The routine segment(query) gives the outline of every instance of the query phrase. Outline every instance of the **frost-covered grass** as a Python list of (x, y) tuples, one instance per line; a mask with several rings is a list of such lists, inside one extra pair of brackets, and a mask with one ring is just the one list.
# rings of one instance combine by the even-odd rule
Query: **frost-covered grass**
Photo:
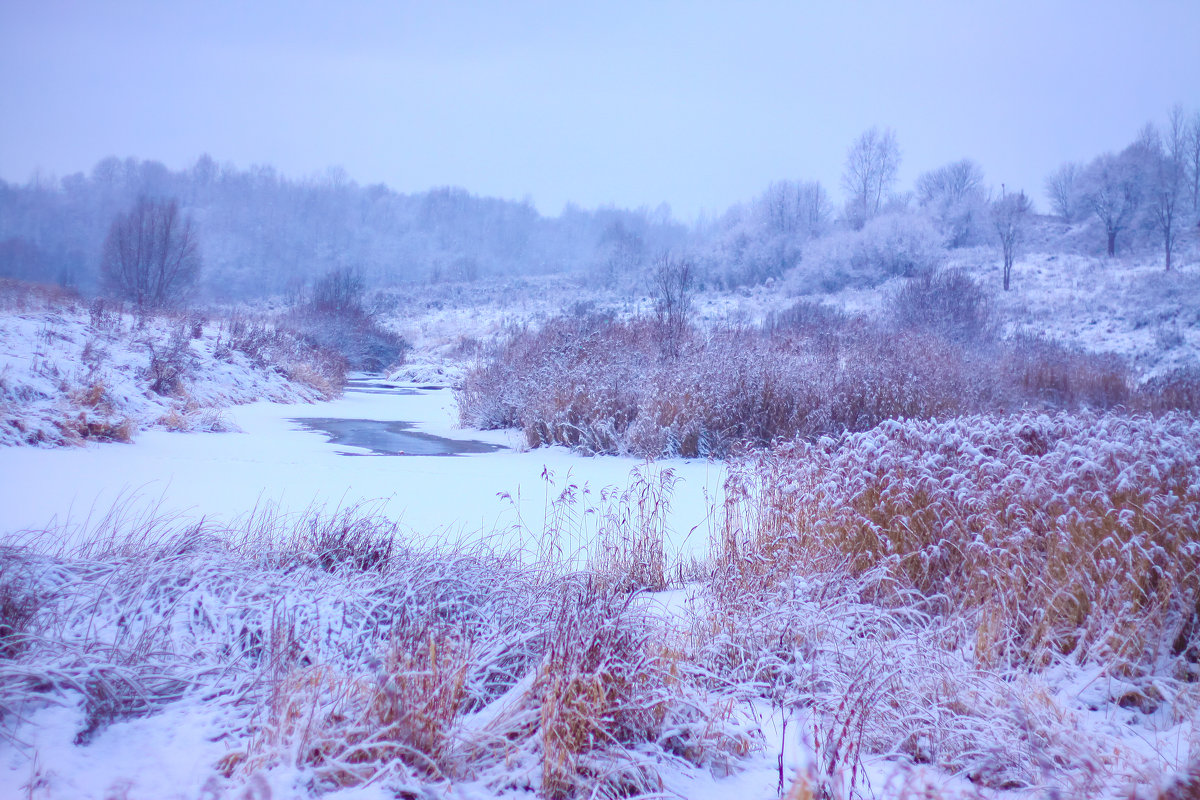
[(210, 317), (198, 312), (138, 314), (105, 300), (86, 301), (71, 293), (8, 281), (0, 286), (0, 444), (74, 444), (89, 441), (129, 441), (139, 429), (155, 426), (175, 430), (221, 430), (226, 427), (220, 408), (264, 398), (279, 401), (311, 401), (340, 393), (344, 373), (339, 358), (305, 344), (270, 323), (244, 315)]
[(660, 764), (702, 767), (747, 753), (754, 736), (744, 715), (705, 703), (703, 686), (679, 674), (660, 621), (638, 597), (608, 581), (476, 547), (469, 549), (413, 550), (396, 541), (394, 524), (354, 510), (289, 520), (258, 514), (225, 531), (157, 519), (101, 525), (86, 548), (56, 553), (47, 539), (7, 545), (0, 604), (0, 707), (10, 748), (23, 749), (24, 720), (50, 702), (78, 709), (76, 746), (84, 747), (116, 722), (153, 713), (175, 703), (194, 703), (224, 717), (227, 752), (209, 767), (219, 792), (270, 775), (295, 776), (292, 789), (315, 794), (374, 783), (390, 786), (473, 784), (482, 790), (531, 789), (546, 797), (615, 796), (658, 788)]
[(804, 303), (768, 318), (766, 327), (689, 328), (679, 355), (663, 351), (663, 332), (654, 320), (620, 321), (607, 316), (560, 317), (534, 330), (517, 330), (464, 377), (459, 397), (462, 423), (476, 428), (521, 428), (530, 446), (560, 444), (591, 452), (723, 457), (741, 446), (760, 447), (799, 436), (809, 438), (870, 429), (884, 420), (945, 418), (970, 413), (1005, 413), (1025, 408), (1106, 408), (1130, 406), (1160, 410), (1177, 402), (1190, 409), (1195, 399), (1188, 380), (1137, 390), (1133, 377), (1118, 359), (1069, 350), (1045, 340), (1021, 336), (1000, 342), (982, 330), (953, 336), (955, 307), (931, 317), (924, 297), (917, 292), (921, 320), (877, 322)]
[[(767, 583), (783, 565), (805, 572), (844, 569), (854, 576), (881, 570), (901, 589), (976, 617), (975, 657), (983, 664), (1040, 663), (1064, 656), (1102, 663), (1115, 673), (1135, 679), (1151, 675), (1188, 684), (1200, 681), (1200, 426), (1191, 416), (1024, 415), (1001, 419), (970, 417), (943, 422), (888, 422), (868, 432), (784, 445), (746, 460), (727, 483), (724, 558), (740, 571), (758, 564)], [(1165, 690), (1148, 688), (1140, 701), (1153, 706)]]
[[(209, 721), (182, 796), (318, 796), (354, 789), (358, 796), (723, 797), (1041, 797), (1091, 798), (1139, 796), (1186, 797), (1187, 774), (1200, 771), (1200, 628), (1197, 624), (1200, 428), (1191, 418), (1032, 414), (1003, 420), (972, 416), (947, 423), (887, 423), (865, 433), (780, 447), (739, 462), (714, 529), (711, 559), (677, 572), (663, 568), (663, 516), (673, 483), (665, 471), (598, 501), (560, 494), (528, 551), (404, 542), (395, 523), (361, 508), (288, 517), (260, 511), (228, 525), (116, 514), (95, 526), (84, 547), (63, 548), (55, 532), (6, 540), (0, 576), (0, 766), (47, 797), (98, 796), (120, 785), (130, 798), (155, 796), (148, 775), (174, 758), (154, 750), (113, 759), (88, 792), (68, 767), (75, 752), (115, 752), (122, 737), (176, 723), (176, 709)], [(560, 547), (584, 523), (596, 534), (583, 562)]]

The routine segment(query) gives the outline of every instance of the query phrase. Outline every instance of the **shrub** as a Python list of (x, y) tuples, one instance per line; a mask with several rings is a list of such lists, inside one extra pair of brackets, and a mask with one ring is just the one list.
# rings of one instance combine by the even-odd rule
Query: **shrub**
[(992, 324), (988, 299), (982, 288), (969, 277), (958, 271), (939, 271), (924, 271), (909, 279), (889, 300), (888, 309), (893, 320), (899, 327), (926, 329), (952, 341), (970, 341), (989, 337), (992, 333)]
[(815, 240), (805, 247), (801, 263), (790, 274), (789, 281), (796, 290), (803, 292), (832, 292), (847, 286), (871, 285), (895, 276), (911, 276), (938, 269), (944, 261), (946, 251), (940, 235), (925, 215), (900, 212), (881, 215), (870, 221), (860, 231), (843, 231)]
[(157, 342), (151, 337), (147, 337), (142, 341), (149, 355), (149, 360), (144, 374), (150, 385), (150, 391), (160, 395), (176, 394), (181, 390), (185, 381), (195, 369), (198, 359), (191, 350), (189, 329), (186, 324), (180, 323), (171, 333), (166, 343)]

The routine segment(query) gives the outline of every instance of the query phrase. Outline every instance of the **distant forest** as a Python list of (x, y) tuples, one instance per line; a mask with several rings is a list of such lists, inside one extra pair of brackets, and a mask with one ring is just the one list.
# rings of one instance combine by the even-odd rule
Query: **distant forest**
[(94, 289), (104, 239), (115, 216), (133, 206), (139, 197), (174, 197), (197, 226), (203, 263), (199, 288), (214, 300), (294, 293), (323, 274), (339, 269), (356, 269), (370, 287), (413, 281), (471, 280), (481, 276), (590, 270), (599, 265), (634, 266), (644, 253), (682, 246), (688, 234), (683, 226), (644, 211), (566, 209), (560, 217), (546, 219), (527, 203), (477, 197), (459, 188), (440, 188), (417, 194), (400, 194), (378, 184), (360, 187), (335, 167), (318, 179), (292, 180), (265, 165), (240, 170), (203, 156), (188, 170), (172, 171), (156, 161), (106, 158), (87, 175), (79, 173), (51, 182), (34, 180), (22, 186), (0, 182), (0, 274)]
[[(818, 182), (785, 180), (771, 184), (758, 197), (689, 226), (672, 219), (669, 209), (566, 208), (558, 217), (543, 216), (528, 203), (476, 196), (452, 186), (406, 195), (380, 184), (358, 185), (336, 167), (315, 178), (291, 179), (264, 165), (243, 170), (202, 155), (189, 169), (173, 171), (156, 161), (107, 157), (86, 174), (15, 184), (0, 181), (0, 277), (70, 285), (89, 293), (97, 291), (103, 245), (114, 220), (144, 198), (173, 199), (194, 225), (202, 266), (196, 288), (202, 296), (216, 301), (304, 295), (324, 275), (351, 270), (371, 289), (414, 282), (469, 281), (485, 277), (555, 273), (577, 274), (594, 286), (638, 288), (664, 252), (689, 260), (701, 285), (730, 288), (788, 276), (797, 291), (828, 289), (840, 284), (869, 282), (937, 266), (950, 249), (1002, 244), (998, 214), (1005, 207), (1005, 190), (989, 187), (979, 166), (967, 158), (921, 174), (910, 192), (895, 186), (900, 153), (893, 131), (872, 128), (852, 143), (846, 155), (840, 207)], [(1169, 252), (1194, 237), (1200, 210), (1200, 116), (1176, 106), (1161, 128), (1148, 123), (1125, 150), (1062, 166), (1047, 178), (1043, 193), (1051, 212), (1032, 239), (1042, 248), (1113, 255), (1156, 248)], [(1018, 190), (1022, 215), (1031, 208), (1020, 186)]]

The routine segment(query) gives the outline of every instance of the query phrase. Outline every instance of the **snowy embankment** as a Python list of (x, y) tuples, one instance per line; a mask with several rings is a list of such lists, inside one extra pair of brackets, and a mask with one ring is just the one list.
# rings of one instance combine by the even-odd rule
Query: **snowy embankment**
[(265, 324), (242, 318), (208, 319), (199, 313), (135, 315), (99, 300), (87, 305), (77, 297), (17, 286), (0, 286), (0, 445), (40, 444), (59, 445), (98, 441), (129, 441), (138, 430), (154, 427), (176, 430), (221, 430), (227, 427), (221, 408), (262, 399), (280, 402), (313, 401), (340, 392), (341, 372), (337, 362)]
[[(411, 422), (419, 432), (442, 437), (480, 440), (508, 447), (520, 445), (519, 434), (462, 430), (456, 426), (457, 408), (450, 390), (416, 390), (410, 394), (391, 395), (350, 389), (334, 401), (288, 404), (257, 402), (226, 409), (225, 418), (239, 430), (228, 435), (200, 436), (166, 430), (144, 431), (134, 447), (0, 448), (0, 534), (55, 527), (85, 535), (83, 530), (116, 506), (127, 519), (166, 514), (197, 522), (203, 517), (231, 524), (255, 507), (293, 516), (311, 509), (363, 507), (394, 520), (407, 541), (435, 542), (485, 537), (511, 550), (533, 548), (548, 524), (554, 525), (554, 502), (563, 493), (579, 496), (579, 505), (570, 511), (594, 527), (595, 514), (587, 512), (604, 487), (628, 485), (637, 460), (622, 458), (583, 458), (563, 448), (541, 448), (531, 451), (508, 450), (467, 457), (383, 457), (359, 448), (329, 443), (323, 434), (302, 429), (299, 420), (310, 418)], [(723, 466), (702, 461), (657, 462), (654, 474), (668, 468), (680, 481), (672, 503), (670, 549), (685, 558), (705, 546), (709, 501), (716, 502), (724, 475)], [(583, 542), (563, 542), (564, 551), (579, 549)]]

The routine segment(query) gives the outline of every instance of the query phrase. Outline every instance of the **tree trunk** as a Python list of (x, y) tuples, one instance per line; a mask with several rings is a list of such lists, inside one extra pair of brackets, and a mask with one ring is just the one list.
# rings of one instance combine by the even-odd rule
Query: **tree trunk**
[(1110, 258), (1115, 255), (1115, 243), (1116, 231), (1109, 231), (1107, 235), (1107, 254)]

